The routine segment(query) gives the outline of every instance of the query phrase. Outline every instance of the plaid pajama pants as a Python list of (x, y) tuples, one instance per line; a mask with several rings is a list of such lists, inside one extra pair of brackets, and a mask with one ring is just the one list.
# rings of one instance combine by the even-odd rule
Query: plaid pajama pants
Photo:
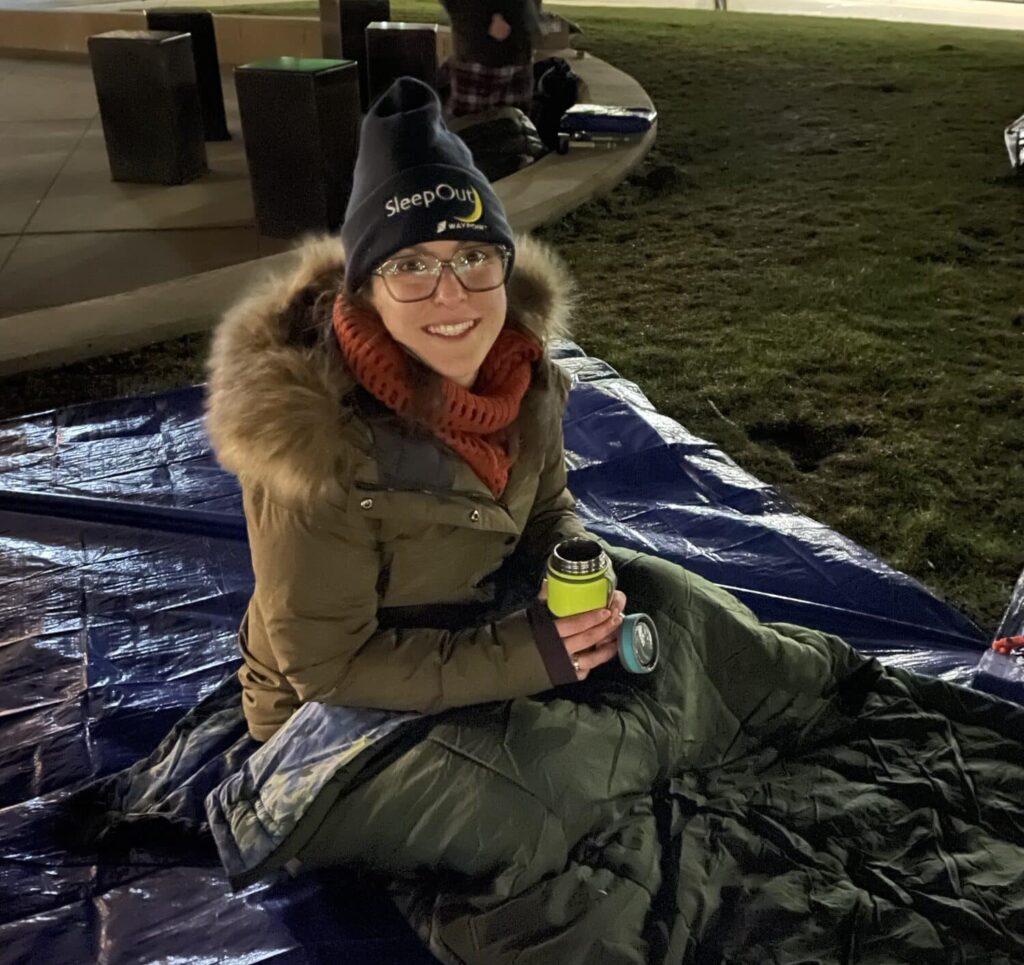
[(531, 64), (490, 67), (481, 64), (454, 60), (449, 63), (451, 95), (446, 108), (452, 116), (474, 114), (496, 107), (509, 106), (517, 107), (528, 114), (533, 100), (533, 68)]

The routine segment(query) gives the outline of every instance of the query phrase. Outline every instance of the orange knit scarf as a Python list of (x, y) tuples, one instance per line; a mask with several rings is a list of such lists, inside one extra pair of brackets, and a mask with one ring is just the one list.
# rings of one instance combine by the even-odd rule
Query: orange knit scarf
[[(437, 418), (430, 428), (436, 436), (463, 458), (497, 498), (504, 492), (512, 460), (505, 431), (515, 420), (532, 378), (532, 363), (541, 357), (542, 350), (535, 340), (506, 325), (483, 361), (473, 390), (466, 389), (446, 378), (442, 380), (443, 401)], [(334, 303), (333, 325), (342, 353), (359, 382), (374, 396), (399, 415), (407, 414), (412, 396), (408, 380), (408, 356), (375, 314), (355, 308), (342, 294)]]

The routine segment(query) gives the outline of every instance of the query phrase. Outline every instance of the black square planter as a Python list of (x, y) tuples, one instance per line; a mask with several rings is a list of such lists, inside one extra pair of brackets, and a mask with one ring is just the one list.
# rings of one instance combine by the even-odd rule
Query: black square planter
[(89, 37), (88, 47), (112, 179), (118, 181), (174, 185), (189, 182), (207, 171), (202, 115), (189, 34), (160, 31), (115, 31)]
[(437, 25), (395, 22), (381, 23), (375, 22), (367, 28), (366, 35), (369, 82), (369, 98), (371, 102), (387, 90), (396, 79), (403, 76), (411, 76), (423, 81), (436, 90), (438, 85), (437, 40)]
[(284, 57), (238, 66), (234, 73), (259, 234), (285, 239), (309, 231), (334, 231), (341, 225), (350, 192), (361, 121), (357, 66), (351, 61)]

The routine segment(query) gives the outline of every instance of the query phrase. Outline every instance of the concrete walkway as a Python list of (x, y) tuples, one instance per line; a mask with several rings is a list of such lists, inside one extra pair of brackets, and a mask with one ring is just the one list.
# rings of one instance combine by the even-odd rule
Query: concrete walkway
[(0, 316), (93, 298), (246, 261), (281, 250), (279, 243), (260, 242), (255, 229), (252, 201), (231, 74), (223, 77), (228, 124), (235, 136), (232, 141), (206, 144), (210, 173), (189, 184), (172, 187), (111, 182), (91, 71), (87, 63), (49, 60), (0, 58)]
[(728, 0), (728, 11), (764, 14), (769, 13), (848, 18), (992, 29), (1024, 30), (1024, 5), (1013, 0)]
[[(1024, 0), (726, 0), (727, 11), (766, 14), (784, 14), (871, 19), (886, 21), (999, 29), (1024, 30)], [(21, 0), (0, 0), (0, 9), (138, 10), (181, 5), (180, 0)], [(556, 12), (559, 7), (611, 7), (663, 9), (715, 9), (715, 0), (561, 0), (549, 1), (545, 5)], [(233, 6), (252, 6), (254, 2), (273, 2), (273, 0), (208, 0), (205, 7), (228, 11)], [(296, 4), (308, 5), (308, 0), (296, 0)], [(283, 11), (290, 4), (281, 3)]]

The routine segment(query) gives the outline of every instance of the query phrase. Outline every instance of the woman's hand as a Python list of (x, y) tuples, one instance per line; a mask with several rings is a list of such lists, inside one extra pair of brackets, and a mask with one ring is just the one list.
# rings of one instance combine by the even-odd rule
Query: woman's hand
[[(622, 624), (626, 595), (617, 589), (612, 595), (608, 607), (554, 619), (554, 624), (576, 671), (578, 680), (585, 680), (592, 670), (614, 658), (618, 651), (618, 635)], [(542, 583), (540, 599), (547, 600), (547, 580)]]
[(492, 18), (488, 33), (491, 38), (498, 42), (502, 42), (508, 39), (512, 32), (512, 28), (500, 13), (494, 13)]

